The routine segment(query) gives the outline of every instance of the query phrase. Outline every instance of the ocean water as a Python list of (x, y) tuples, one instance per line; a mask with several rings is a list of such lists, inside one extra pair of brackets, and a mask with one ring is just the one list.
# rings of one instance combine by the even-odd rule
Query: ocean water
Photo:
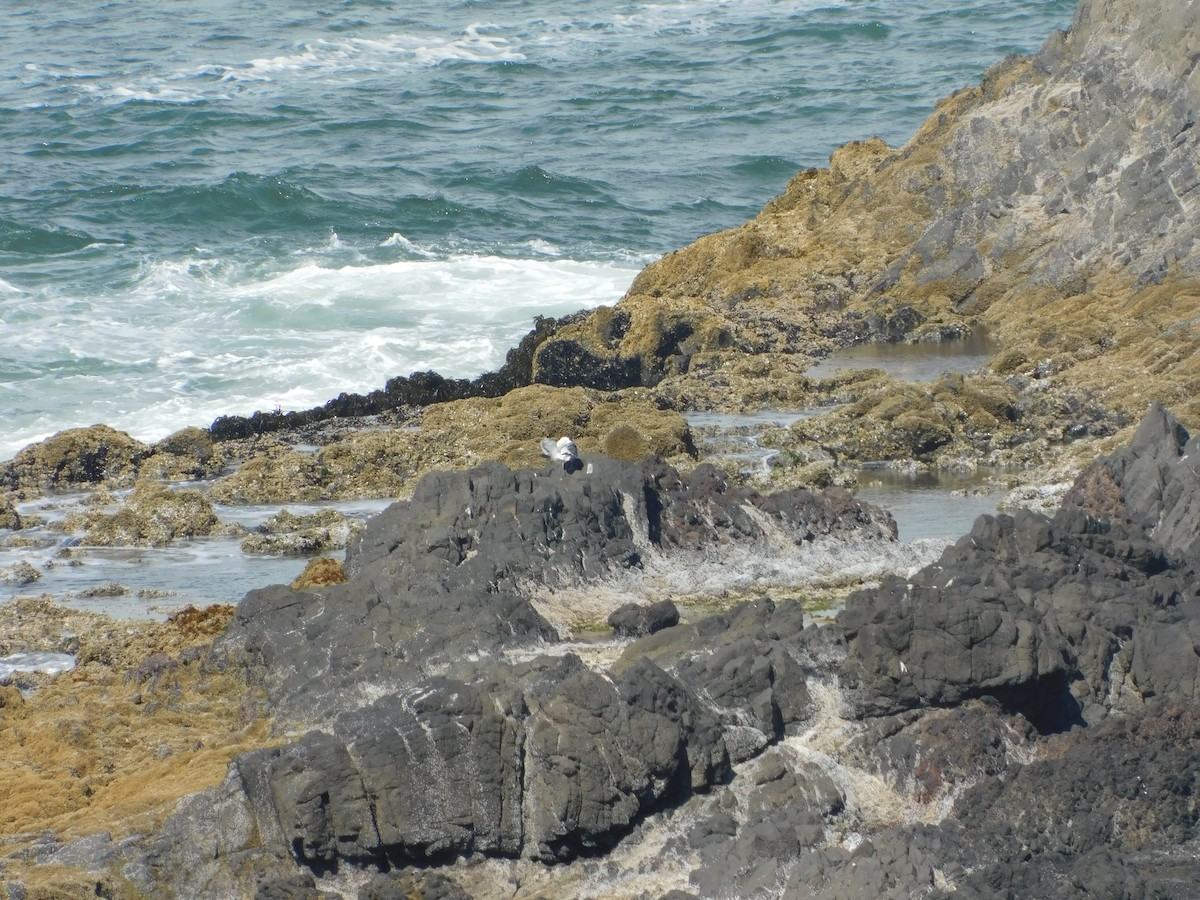
[(617, 301), (641, 265), (703, 234), (745, 221), (804, 167), (823, 164), (838, 144), (874, 135), (902, 144), (945, 94), (971, 83), (1005, 54), (1035, 51), (1053, 29), (1067, 26), (1074, 4), (1065, 0), (681, 0), (674, 2), (365, 0), (304, 4), (252, 0), (166, 3), (37, 1), (5, 4), (0, 32), (0, 459), (63, 428), (105, 422), (149, 441), (222, 414), (311, 407), (341, 392), (377, 389), (391, 376), (432, 368), (450, 376), (471, 376), (498, 366), (535, 317)]

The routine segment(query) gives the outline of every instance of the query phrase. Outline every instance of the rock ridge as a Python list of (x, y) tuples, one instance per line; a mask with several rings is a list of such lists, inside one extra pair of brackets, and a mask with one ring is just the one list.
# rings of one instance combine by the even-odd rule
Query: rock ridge
[[(449, 525), (469, 496), (480, 511), (520, 508), (513, 497), (561, 497), (563, 509), (520, 534), (533, 551), (520, 559), (546, 582), (593, 565), (575, 554), (541, 552), (556, 541), (584, 545), (614, 568), (636, 564), (627, 554), (632, 528), (546, 528), (605, 507), (595, 483), (551, 469), (541, 475), (492, 467), (430, 478), (427, 490), (370, 525), (348, 557), (349, 584), (313, 592), (249, 594), (214, 652), (223, 665), (246, 665), (294, 736), (279, 746), (239, 756), (222, 785), (186, 803), (126, 870), (154, 889), (235, 891), (247, 863), (271, 884), (298, 877), (351, 896), (368, 872), (438, 873), (471, 894), (498, 895), (526, 875), (561, 889), (601, 857), (614, 879), (645, 864), (644, 842), (664, 828), (655, 860), (691, 896), (995, 896), (1062, 897), (1112, 895), (1186, 897), (1200, 869), (1197, 824), (1187, 798), (1200, 769), (1197, 693), (1200, 688), (1200, 564), (1190, 524), (1200, 487), (1192, 455), (1197, 443), (1169, 413), (1156, 407), (1144, 419), (1134, 442), (1083, 472), (1056, 515), (985, 516), (933, 565), (852, 595), (832, 624), (813, 628), (798, 603), (759, 600), (637, 637), (610, 663), (589, 662), (528, 606), (489, 633), (475, 624), (472, 611), (519, 599), (483, 544), (504, 539), (489, 533), (468, 560)], [(698, 498), (729, 500), (656, 464), (594, 463), (593, 473), (614, 484), (655, 484), (663, 496), (660, 541), (695, 522)], [(322, 633), (322, 616), (356, 607), (375, 617), (369, 642), (356, 631)], [(230, 824), (212, 854), (182, 867), (215, 818)], [(703, 541), (739, 540), (736, 522), (709, 516)], [(750, 502), (792, 510), (820, 500), (795, 493)], [(436, 599), (427, 607), (386, 606), (405, 593)], [(478, 861), (510, 859), (507, 877)]]

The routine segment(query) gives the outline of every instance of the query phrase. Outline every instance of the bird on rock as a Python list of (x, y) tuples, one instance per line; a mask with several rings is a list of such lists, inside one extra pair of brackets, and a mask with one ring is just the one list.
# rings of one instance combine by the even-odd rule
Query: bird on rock
[(564, 436), (555, 441), (551, 438), (544, 438), (541, 442), (541, 450), (544, 455), (555, 461), (562, 462), (564, 470), (569, 473), (579, 470), (582, 466), (579, 456), (577, 446), (571, 438)]

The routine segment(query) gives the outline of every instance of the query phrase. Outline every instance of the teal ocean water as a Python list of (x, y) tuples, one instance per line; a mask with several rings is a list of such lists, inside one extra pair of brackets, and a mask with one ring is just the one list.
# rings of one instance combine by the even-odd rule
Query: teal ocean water
[(643, 264), (699, 235), (744, 222), (804, 166), (821, 165), (841, 142), (875, 135), (902, 144), (945, 94), (971, 83), (1005, 54), (1035, 51), (1053, 29), (1067, 26), (1074, 4), (1065, 0), (680, 0), (676, 2), (351, 0), (308, 5), (254, 0), (166, 3), (41, 1), (5, 5), (0, 50), (0, 457), (64, 428), (106, 422), (148, 441), (222, 414), (316, 406), (343, 390), (370, 391), (394, 375), (431, 368), (455, 377), (494, 369), (539, 313), (556, 315), (618, 299)]

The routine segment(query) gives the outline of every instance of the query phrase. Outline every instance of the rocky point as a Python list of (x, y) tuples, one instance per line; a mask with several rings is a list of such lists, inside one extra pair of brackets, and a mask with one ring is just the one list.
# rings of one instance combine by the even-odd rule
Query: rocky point
[[(20, 504), (60, 490), (95, 490), (94, 508), (60, 524), (96, 544), (156, 546), (219, 529), (212, 505), (397, 497), (365, 527), (283, 513), (247, 538), (247, 552), (310, 552), (346, 544), (345, 559), (317, 561), (291, 585), (252, 590), (239, 604), (137, 625), (68, 613), (44, 597), (10, 604), (0, 649), (71, 653), (79, 665), (60, 675), (23, 675), (0, 690), (8, 790), (0, 858), (0, 893), (8, 896), (453, 897), (1192, 897), (1200, 880), (1197, 787), (1200, 782), (1200, 438), (1200, 387), (1195, 42), (1200, 16), (1190, 3), (1082, 0), (1070, 29), (945, 100), (904, 147), (868, 140), (838, 149), (826, 169), (802, 172), (753, 220), (649, 265), (617, 306), (538, 323), (500, 370), (468, 383), (417, 372), (367, 396), (344, 395), (313, 411), (223, 418), (148, 446), (104, 426), (64, 432), (25, 450), (0, 469), (0, 515), (12, 541), (47, 526)], [(1073, 479), (1056, 510), (982, 517), (950, 547), (903, 545), (890, 516), (838, 487), (862, 460), (915, 466), (1036, 465), (1023, 479)], [(948, 341), (986, 330), (999, 345), (984, 369), (916, 385), (876, 371), (815, 376), (810, 368), (833, 349), (864, 342)], [(778, 456), (758, 489), (702, 456), (683, 412), (830, 408), (771, 434)], [(543, 463), (539, 440), (567, 433), (580, 445), (581, 471)], [(831, 586), (857, 588), (829, 621), (814, 620), (802, 601)]]

